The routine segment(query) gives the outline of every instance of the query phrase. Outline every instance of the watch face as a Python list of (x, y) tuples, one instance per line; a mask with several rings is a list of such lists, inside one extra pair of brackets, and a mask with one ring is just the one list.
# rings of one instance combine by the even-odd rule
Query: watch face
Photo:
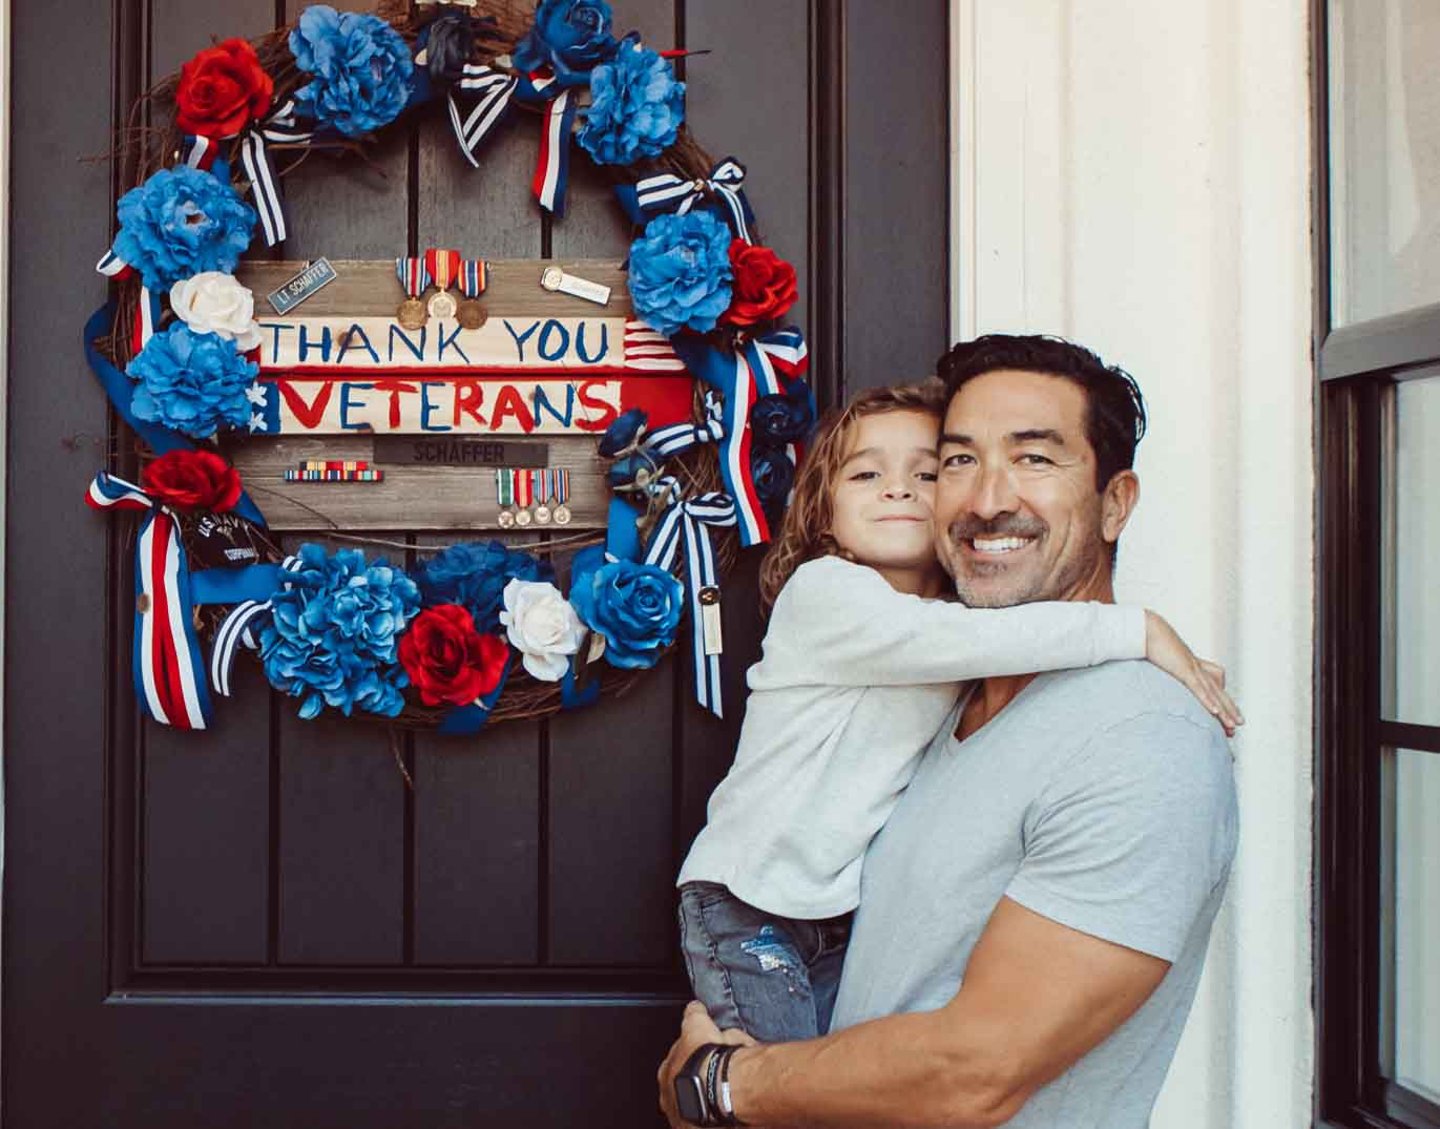
[(696, 1125), (703, 1125), (706, 1120), (704, 1103), (700, 1079), (693, 1076), (679, 1075), (674, 1080), (677, 1108), (680, 1115), (684, 1120)]

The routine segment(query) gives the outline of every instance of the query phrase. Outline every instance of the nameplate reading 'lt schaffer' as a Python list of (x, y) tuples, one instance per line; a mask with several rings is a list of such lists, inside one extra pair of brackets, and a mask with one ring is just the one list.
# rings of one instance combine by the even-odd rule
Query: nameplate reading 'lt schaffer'
[(372, 460), (378, 463), (397, 465), (480, 466), (528, 468), (543, 468), (549, 466), (549, 448), (546, 444), (462, 438), (415, 438), (396, 436), (377, 436), (374, 442)]
[(466, 330), (450, 319), (435, 319), (413, 331), (386, 317), (333, 315), (260, 319), (261, 394), (249, 422), (250, 434), (272, 435), (364, 433), (557, 434), (602, 432), (621, 412), (637, 407), (645, 411), (654, 427), (690, 417), (693, 389), (686, 369), (665, 338), (641, 322), (621, 317), (542, 318), (495, 315), (480, 329)]

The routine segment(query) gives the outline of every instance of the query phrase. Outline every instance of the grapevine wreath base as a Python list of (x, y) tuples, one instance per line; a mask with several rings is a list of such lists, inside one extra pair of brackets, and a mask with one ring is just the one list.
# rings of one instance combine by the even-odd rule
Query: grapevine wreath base
[[(672, 51), (653, 51), (634, 33), (617, 39), (606, 0), (541, 0), (535, 9), (502, 2), (388, 3), (371, 15), (312, 5), (292, 24), (257, 39), (216, 42), (148, 92), (134, 107), (116, 154), (138, 184), (119, 201), (117, 238), (98, 266), (113, 282), (112, 302), (86, 325), (86, 355), (117, 411), (139, 438), (139, 483), (101, 471), (87, 496), (94, 508), (138, 511), (134, 683), (144, 712), (163, 724), (203, 730), (228, 688), (235, 654), (255, 650), (273, 687), (299, 699), (302, 718), (333, 710), (406, 728), (473, 734), (487, 723), (544, 716), (624, 691), (674, 647), (683, 618), (697, 701), (720, 715), (718, 586), (741, 548), (764, 543), (781, 517), (814, 413), (803, 337), (781, 321), (797, 298), (795, 270), (760, 243), (738, 160), (715, 161), (690, 137)], [(255, 298), (234, 273), (254, 240), (278, 247), (289, 232), (282, 183), (314, 155), (363, 157), (377, 133), (416, 113), (446, 113), (465, 158), (478, 166), (489, 137), (519, 109), (541, 123), (534, 191), (540, 207), (561, 219), (572, 148), (605, 170), (636, 233), (625, 275), (635, 316), (667, 342), (694, 380), (691, 417), (653, 426), (642, 410), (620, 411), (598, 443), (611, 496), (605, 529), (551, 528), (536, 538), (430, 547), (327, 529), (326, 540), (402, 553), (409, 571), (355, 549), (304, 545), (286, 557), (264, 524), (264, 490), (248, 491), (223, 453), (250, 441), (273, 393), (259, 377)], [(485, 289), (483, 261), (458, 280), (448, 251), (397, 259), (397, 277), (414, 307), (432, 286), (430, 316), (457, 316), (446, 287), (454, 281), (471, 300)], [(527, 501), (542, 522), (564, 509), (564, 495)]]

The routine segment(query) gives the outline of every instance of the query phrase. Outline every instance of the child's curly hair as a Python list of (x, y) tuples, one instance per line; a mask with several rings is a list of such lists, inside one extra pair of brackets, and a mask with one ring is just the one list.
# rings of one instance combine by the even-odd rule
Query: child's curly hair
[(949, 399), (941, 382), (934, 377), (919, 384), (872, 388), (857, 393), (844, 408), (829, 412), (819, 424), (797, 475), (792, 500), (786, 512), (780, 532), (762, 563), (759, 586), (762, 609), (768, 612), (781, 588), (801, 563), (827, 555), (835, 555), (841, 552), (830, 531), (833, 520), (832, 500), (834, 480), (851, 449), (857, 421), (864, 417), (895, 411), (923, 412), (942, 419)]

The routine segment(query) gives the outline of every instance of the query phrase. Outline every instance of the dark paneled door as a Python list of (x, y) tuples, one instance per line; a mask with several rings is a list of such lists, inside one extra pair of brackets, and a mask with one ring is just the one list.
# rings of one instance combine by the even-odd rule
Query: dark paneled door
[[(654, 1125), (653, 1068), (672, 1034), (685, 991), (674, 944), (672, 876), (732, 750), (738, 715), (718, 724), (694, 710), (673, 662), (625, 698), (546, 723), (504, 725), (467, 744), (416, 736), (398, 748), (415, 784), (406, 788), (385, 730), (360, 724), (301, 723), (251, 669), (212, 733), (187, 736), (138, 721), (125, 674), (128, 608), (125, 538), (80, 504), (85, 484), (100, 466), (133, 467), (133, 450), (82, 367), (78, 329), (105, 289), (89, 267), (108, 242), (117, 185), (102, 160), (119, 105), (217, 36), (259, 34), (300, 7), (270, 0), (84, 0), (64, 6), (21, 0), (14, 3), (14, 182), (6, 648), (3, 1118), (11, 1129), (40, 1127)], [(874, 0), (620, 0), (615, 23), (640, 29), (652, 44), (711, 49), (689, 63), (689, 119), (708, 150), (742, 158), (766, 239), (798, 264), (808, 300), (795, 313), (810, 332), (822, 400), (853, 387), (922, 375), (945, 342), (945, 3), (935, 0), (895, 6)], [(312, 160), (287, 182), (294, 232), (285, 257), (383, 258), (435, 244), (489, 257), (622, 258), (629, 238), (604, 183), (577, 153), (568, 216), (543, 224), (528, 192), (538, 133), (526, 119), (493, 144), (480, 171), (462, 162), (445, 122), (435, 116), (391, 131), (369, 162)], [(744, 669), (758, 648), (753, 559), (742, 561), (727, 587), (728, 702), (741, 702)]]

